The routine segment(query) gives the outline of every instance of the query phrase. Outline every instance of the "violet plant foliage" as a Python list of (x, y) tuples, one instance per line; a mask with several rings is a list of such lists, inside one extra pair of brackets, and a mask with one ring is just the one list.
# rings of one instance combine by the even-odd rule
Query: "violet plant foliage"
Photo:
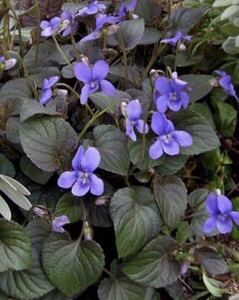
[[(28, 11), (40, 22), (27, 42), (25, 35), (15, 43), (15, 31), (25, 32), (25, 28), (19, 28), (22, 20), (19, 11), (12, 15), (20, 17), (13, 30), (5, 28), (0, 49), (0, 214), (8, 218), (0, 218), (1, 233), (0, 240), (0, 296), (11, 299), (84, 299), (93, 294), (92, 299), (109, 300), (180, 299), (207, 297), (209, 299), (238, 292), (234, 284), (238, 279), (239, 200), (237, 166), (239, 147), (237, 128), (238, 100), (238, 69), (235, 56), (225, 57), (218, 38), (215, 42), (209, 22), (218, 12), (206, 7), (187, 7), (168, 6), (166, 10), (162, 2), (138, 0), (110, 1), (65, 2), (60, 12), (47, 11), (43, 1)], [(2, 23), (7, 24), (10, 8), (1, 11)], [(233, 290), (224, 288), (223, 278), (227, 278), (227, 283)], [(10, 210), (8, 204), (9, 198), (13, 203)]]

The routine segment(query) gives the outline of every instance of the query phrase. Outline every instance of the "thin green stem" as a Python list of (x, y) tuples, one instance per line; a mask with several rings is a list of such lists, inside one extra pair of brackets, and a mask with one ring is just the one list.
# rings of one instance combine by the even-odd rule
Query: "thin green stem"
[(62, 56), (70, 68), (72, 68), (72, 66), (70, 62), (63, 51), (62, 50), (55, 36), (56, 35), (53, 35), (53, 39), (59, 52)]
[(90, 121), (88, 122), (82, 130), (80, 134), (79, 135), (78, 139), (80, 140), (85, 134), (90, 126), (102, 115), (108, 111), (108, 108), (107, 108), (103, 110), (94, 114)]

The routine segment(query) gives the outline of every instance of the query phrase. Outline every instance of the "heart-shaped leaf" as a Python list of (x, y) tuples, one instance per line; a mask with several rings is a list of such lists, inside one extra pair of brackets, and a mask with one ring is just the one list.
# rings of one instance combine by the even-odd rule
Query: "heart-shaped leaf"
[(23, 270), (29, 267), (31, 262), (31, 247), (30, 240), (24, 230), (21, 226), (15, 223), (2, 219), (0, 219), (0, 272), (3, 272), (11, 270)]
[(148, 241), (152, 239), (159, 231), (160, 225), (160, 219), (155, 202), (154, 196), (148, 188), (142, 187), (136, 187), (133, 189), (125, 188), (117, 191), (111, 200), (110, 206), (110, 210), (114, 225), (116, 236), (116, 241), (118, 253), (120, 257), (127, 256), (136, 252)]
[(52, 233), (49, 237), (46, 242), (43, 249), (43, 265), (46, 272), (52, 283), (68, 297), (83, 291), (98, 280), (102, 272), (104, 265), (104, 256), (101, 248), (95, 241), (71, 241), (66, 234), (56, 234)]
[(128, 170), (130, 162), (129, 155), (127, 150), (126, 139), (122, 132), (114, 126), (110, 125), (102, 125), (95, 127), (94, 132), (95, 140), (95, 144), (99, 151), (101, 155), (101, 159), (100, 168), (123, 176), (127, 175)]
[(175, 250), (176, 242), (170, 237), (164, 237), (159, 237), (153, 240), (148, 244), (144, 248), (141, 252), (130, 260), (125, 266), (122, 270), (129, 278), (139, 284), (141, 284), (156, 288), (164, 287), (169, 285), (176, 281), (179, 277), (180, 271), (179, 263), (175, 260), (170, 258), (170, 254)]
[(48, 171), (54, 171), (59, 168), (63, 166), (65, 161), (69, 158), (71, 153), (76, 149), (77, 145), (77, 137), (76, 133), (73, 129), (69, 124), (69, 123), (60, 118), (48, 117), (40, 117), (42, 118), (35, 117), (37, 118), (32, 118), (23, 123), (20, 129), (20, 133), (21, 143), (25, 153), (31, 160), (36, 165), (43, 170)]

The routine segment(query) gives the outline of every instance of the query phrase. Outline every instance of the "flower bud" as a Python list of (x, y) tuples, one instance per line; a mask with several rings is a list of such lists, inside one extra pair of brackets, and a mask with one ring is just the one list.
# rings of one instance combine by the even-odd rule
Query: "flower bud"
[(127, 115), (127, 102), (123, 101), (121, 104), (121, 110), (122, 114), (126, 119)]
[(34, 214), (35, 214), (40, 217), (44, 217), (42, 216), (46, 215), (46, 212), (42, 209), (38, 207), (34, 207), (33, 210)]
[(186, 45), (185, 44), (181, 42), (178, 47), (179, 50), (181, 51), (185, 51), (186, 49)]
[(84, 239), (87, 240), (91, 240), (93, 239), (92, 235), (92, 231), (90, 226), (88, 222), (86, 221), (84, 221), (83, 227), (84, 235)]
[(17, 61), (15, 58), (12, 58), (5, 61), (5, 70), (7, 70), (11, 69), (16, 65)]
[(110, 25), (107, 30), (107, 35), (112, 35), (116, 33), (119, 29), (120, 28), (119, 25), (115, 24), (111, 25)]

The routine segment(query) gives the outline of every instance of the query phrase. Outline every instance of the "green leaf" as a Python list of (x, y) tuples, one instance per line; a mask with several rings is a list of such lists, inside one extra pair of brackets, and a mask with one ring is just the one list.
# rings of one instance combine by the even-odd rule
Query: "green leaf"
[(80, 205), (80, 201), (81, 201), (79, 198), (74, 196), (70, 193), (66, 193), (61, 197), (57, 203), (55, 211), (55, 215), (57, 216), (66, 215), (69, 219), (71, 223), (72, 223), (76, 222), (80, 220), (82, 216), (82, 209)]
[(15, 169), (14, 165), (13, 164), (4, 154), (0, 153), (0, 174), (9, 176), (10, 177), (14, 177), (16, 172)]
[(227, 6), (233, 4), (233, 0), (217, 0), (213, 2), (213, 7), (220, 7)]
[(138, 0), (138, 1), (135, 13), (142, 18), (146, 20), (144, 21), (148, 23), (153, 23), (154, 13), (154, 7), (152, 1), (144, 0)]
[(41, 219), (36, 219), (27, 224), (27, 230), (32, 242), (32, 261), (31, 266), (28, 270), (8, 272), (2, 275), (0, 282), (0, 288), (8, 295), (14, 298), (21, 300), (30, 300), (35, 299), (47, 294), (55, 288), (49, 281), (44, 272), (42, 268), (41, 259), (41, 250), (44, 242), (46, 238), (49, 234), (51, 230), (50, 226), (45, 220)]
[(165, 288), (167, 292), (173, 300), (185, 300), (184, 290), (182, 284), (178, 279), (177, 281), (173, 283)]
[(55, 173), (51, 172), (47, 172), (40, 169), (34, 164), (32, 163), (30, 159), (29, 160), (26, 156), (22, 156), (20, 162), (20, 167), (23, 173), (33, 181), (42, 185), (47, 183), (53, 175)]
[(239, 53), (239, 47), (236, 46), (236, 37), (229, 37), (223, 42), (222, 46), (223, 50), (228, 54), (233, 55), (235, 55)]
[[(112, 45), (117, 45), (118, 43), (121, 48), (126, 50), (130, 50), (136, 47), (140, 42), (144, 34), (145, 29), (144, 24), (144, 19), (137, 19), (133, 20), (128, 20), (124, 21), (119, 24), (119, 28), (115, 34), (114, 37), (117, 42), (113, 41)], [(111, 43), (111, 38), (110, 40), (110, 45)]]
[(156, 169), (160, 174), (167, 176), (173, 175), (180, 171), (184, 166), (186, 163), (188, 159), (188, 156), (184, 155), (180, 155), (172, 156), (164, 155), (164, 159), (165, 158), (162, 162)]
[[(148, 140), (146, 140), (145, 144), (145, 148), (142, 143), (142, 141), (140, 138), (135, 142), (134, 142), (130, 140), (128, 142), (128, 148), (131, 162), (139, 169), (143, 171), (160, 165), (165, 161), (166, 157), (166, 156), (161, 157), (161, 158), (156, 160), (152, 160), (149, 156), (149, 147), (150, 145)], [(141, 154), (143, 147), (144, 147), (144, 157), (142, 161), (141, 155), (143, 154)]]
[(203, 225), (207, 217), (207, 213), (204, 204), (204, 202), (209, 192), (207, 189), (197, 189), (190, 193), (190, 194), (188, 198), (188, 201), (191, 207), (194, 208), (194, 215), (191, 224), (193, 232), (198, 236), (204, 236), (203, 227)]
[(197, 249), (196, 248), (195, 254), (196, 260), (198, 264), (203, 266), (208, 273), (214, 276), (217, 275), (224, 274), (229, 272), (228, 267), (225, 261), (217, 252), (217, 251), (211, 248), (207, 247), (202, 247)]
[(221, 21), (228, 19), (234, 15), (239, 11), (239, 5), (232, 5), (228, 7), (223, 11), (223, 13), (221, 15)]
[(70, 158), (72, 152), (76, 149), (77, 145), (77, 137), (76, 133), (73, 129), (69, 124), (69, 123), (60, 118), (48, 117), (42, 117), (40, 118), (32, 118), (28, 120), (21, 125), (20, 132), (21, 143), (25, 153), (31, 160), (35, 164), (41, 169), (48, 172), (53, 171), (64, 166), (65, 161)]
[(56, 234), (52, 233), (49, 237), (46, 242), (43, 249), (43, 265), (46, 272), (51, 281), (61, 291), (68, 296), (72, 296), (83, 291), (98, 280), (102, 272), (104, 265), (104, 256), (101, 248), (95, 241), (85, 241), (79, 242), (79, 240), (75, 241), (71, 241), (66, 234)]
[(46, 107), (42, 105), (36, 101), (31, 101), (24, 103), (21, 108), (20, 117), (21, 122), (25, 121), (30, 118), (37, 115), (51, 115), (56, 116), (60, 114), (56, 111), (56, 107), (52, 106), (48, 107)]
[(48, 294), (44, 296), (37, 300), (72, 300), (72, 298), (69, 298), (59, 291), (58, 290), (54, 290)]
[(128, 279), (124, 277), (120, 278), (115, 279), (117, 280), (111, 279), (105, 279), (100, 283), (98, 291), (99, 299), (102, 300), (145, 300), (145, 297), (146, 289), (132, 282)]
[(126, 138), (120, 130), (114, 126), (110, 125), (101, 125), (94, 128), (95, 144), (99, 151), (101, 155), (101, 159), (100, 168), (110, 172), (124, 176), (127, 175), (130, 163), (128, 151), (127, 152)]
[[(45, 41), (42, 43), (34, 44), (26, 54), (24, 57), (24, 63), (27, 69), (30, 74), (36, 74), (37, 70), (39, 70), (39, 67), (46, 66), (50, 67), (51, 66), (56, 66), (56, 64), (62, 65), (66, 65), (67, 64), (65, 60), (62, 56), (61, 54), (56, 47), (54, 42), (50, 41)], [(72, 45), (68, 44), (64, 44), (66, 45), (61, 45), (61, 48), (64, 53), (68, 59), (69, 61), (73, 60), (73, 58), (71, 54), (70, 53), (72, 49)], [(37, 56), (37, 60), (36, 62), (36, 58)]]
[(175, 32), (180, 31), (184, 33), (188, 33), (200, 20), (203, 16), (207, 9), (207, 7), (201, 7), (199, 8), (180, 8), (173, 10), (170, 16), (170, 29)]
[(173, 122), (175, 126), (176, 130), (183, 130), (187, 132), (192, 135), (193, 141), (193, 145), (189, 147), (181, 148), (181, 154), (188, 155), (196, 155), (205, 152), (210, 151), (220, 146), (220, 142), (215, 132), (211, 126), (205, 118), (200, 114), (193, 111), (182, 111), (177, 113), (173, 117)]
[(203, 272), (203, 281), (209, 292), (214, 296), (218, 298), (221, 298), (222, 296), (223, 291), (222, 290), (220, 287), (220, 281), (218, 281), (212, 278), (207, 277), (207, 276), (205, 272)]
[(102, 110), (106, 109), (107, 108), (110, 113), (114, 114), (122, 101), (122, 99), (127, 98), (125, 99), (130, 99), (130, 96), (125, 92), (120, 91), (116, 91), (116, 93), (114, 97), (110, 97), (101, 92), (95, 93), (89, 96), (89, 97), (94, 104)]
[(232, 137), (234, 133), (237, 123), (237, 110), (231, 105), (227, 103), (217, 101), (216, 106), (217, 113), (215, 115), (215, 120), (218, 130), (223, 133), (225, 137)]
[(156, 43), (160, 39), (161, 35), (159, 31), (155, 28), (151, 27), (146, 27), (143, 35), (139, 43), (139, 45), (147, 45)]
[(184, 75), (180, 76), (180, 79), (186, 81), (188, 84), (190, 88), (190, 92), (189, 94), (190, 98), (190, 102), (194, 102), (199, 100), (206, 96), (208, 94), (209, 94), (213, 87), (210, 83), (210, 81), (212, 78), (212, 76), (211, 75), (191, 74), (186, 74), (188, 75)]
[(31, 248), (30, 241), (23, 228), (19, 225), (15, 223), (2, 219), (0, 219), (0, 272), (3, 272), (11, 270), (24, 270), (30, 266), (31, 258)]
[(11, 211), (7, 203), (1, 195), (0, 196), (0, 213), (5, 219), (10, 220), (11, 220), (12, 215), (11, 212)]
[(170, 237), (158, 237), (147, 244), (143, 250), (137, 255), (130, 260), (122, 269), (125, 274), (132, 280), (141, 285), (145, 285), (156, 288), (164, 287), (169, 285), (176, 281), (179, 277), (180, 271), (179, 263), (169, 256), (174, 250), (176, 246), (175, 241)]
[(143, 187), (136, 187), (133, 189), (126, 188), (118, 190), (113, 196), (110, 203), (110, 209), (112, 220), (113, 220), (116, 237), (116, 243), (119, 257), (123, 257), (128, 256), (138, 251), (159, 232), (160, 224), (160, 217), (157, 210), (157, 206), (155, 204), (155, 199), (149, 188)]
[(184, 216), (187, 205), (187, 190), (182, 180), (175, 176), (167, 177), (161, 181), (156, 177), (154, 184), (154, 191), (157, 202), (164, 222), (168, 225), (170, 229), (175, 229), (178, 224), (181, 218)]
[(33, 97), (33, 89), (31, 83), (25, 78), (19, 78), (21, 79), (16, 79), (8, 81), (8, 82), (3, 85), (0, 91), (0, 105), (4, 104), (8, 104), (8, 108), (11, 112), (13, 116), (20, 113), (21, 106), (22, 106), (24, 102), (32, 101)]
[(189, 109), (192, 111), (194, 111), (204, 116), (208, 122), (209, 122), (213, 129), (214, 127), (215, 129), (215, 124), (214, 122), (212, 113), (209, 107), (206, 103), (194, 103), (190, 105)]
[(32, 206), (30, 202), (24, 195), (28, 195), (30, 194), (28, 190), (18, 182), (14, 179), (10, 177), (2, 175), (0, 175), (0, 190), (17, 205), (23, 209), (28, 211), (29, 210), (30, 210)]

